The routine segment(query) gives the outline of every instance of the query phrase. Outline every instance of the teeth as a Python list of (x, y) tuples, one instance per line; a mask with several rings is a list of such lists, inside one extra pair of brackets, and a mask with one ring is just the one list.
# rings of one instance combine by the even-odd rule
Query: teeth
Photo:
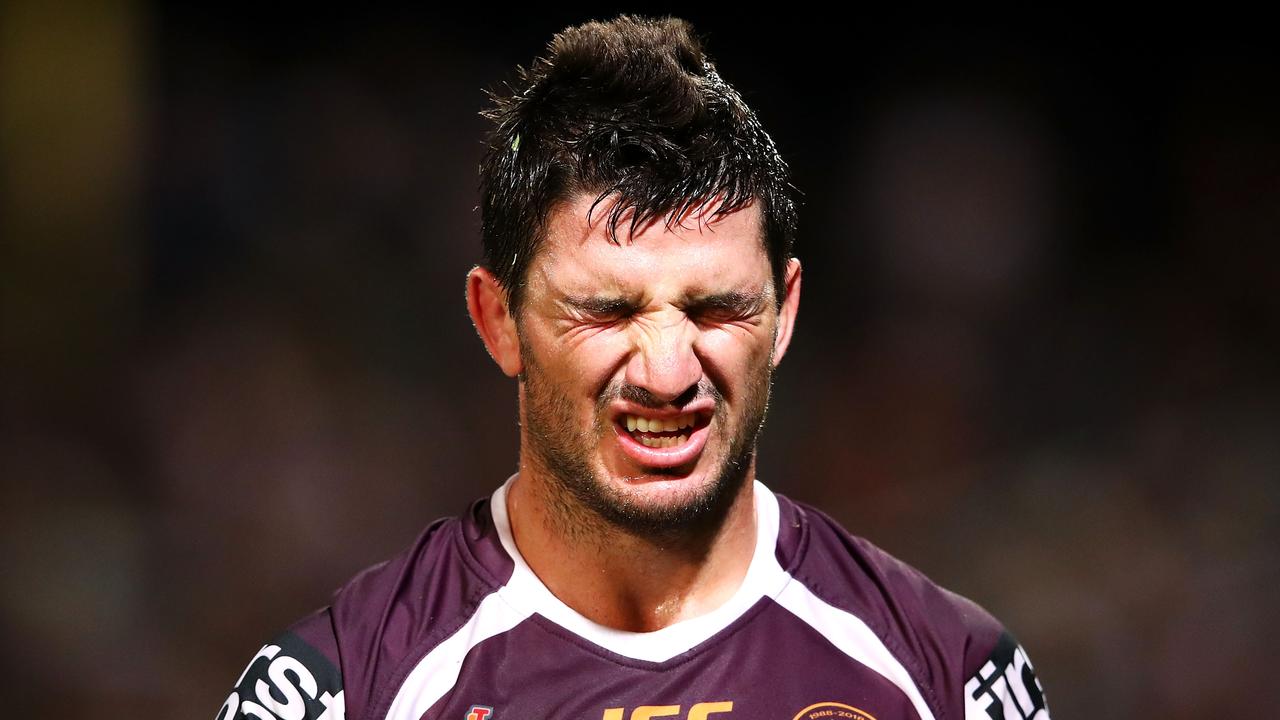
[(693, 426), (696, 421), (696, 414), (688, 413), (676, 417), (665, 419), (651, 419), (634, 415), (625, 415), (625, 423), (629, 432), (672, 432)]
[(643, 445), (653, 448), (671, 448), (680, 446), (688, 441), (688, 436), (681, 436), (677, 437), (655, 438), (641, 437), (637, 438)]

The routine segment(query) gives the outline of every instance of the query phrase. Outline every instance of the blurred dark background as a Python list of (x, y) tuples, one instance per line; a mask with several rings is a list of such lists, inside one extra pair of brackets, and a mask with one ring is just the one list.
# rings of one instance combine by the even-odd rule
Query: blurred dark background
[[(187, 8), (119, 3), (16, 1), (0, 7), (0, 535), (0, 630), (7, 708), (18, 717), (212, 717), (247, 660), (268, 637), (319, 605), (354, 571), (399, 551), (434, 517), (458, 512), (507, 478), (516, 461), (515, 387), (490, 364), (464, 313), (462, 277), (479, 255), (475, 188), (485, 96), (564, 26), (617, 11), (339, 11)], [(1280, 702), (1271, 673), (1280, 639), (1280, 292), (1280, 100), (1274, 42), (1248, 20), (1119, 25), (1053, 17), (999, 25), (903, 17), (843, 23), (828, 14), (781, 7), (768, 14), (633, 5), (628, 10), (682, 14), (705, 36), (723, 75), (748, 98), (790, 162), (803, 197), (799, 246), (806, 273), (798, 334), (779, 375), (759, 475), (776, 490), (822, 506), (843, 523), (999, 615), (1030, 649), (1057, 718), (1252, 716)]]

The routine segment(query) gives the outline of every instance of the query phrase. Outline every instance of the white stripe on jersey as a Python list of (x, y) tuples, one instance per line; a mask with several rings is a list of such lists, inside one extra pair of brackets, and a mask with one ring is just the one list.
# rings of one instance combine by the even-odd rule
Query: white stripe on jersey
[(455, 685), (465, 658), (474, 647), (485, 640), (510, 630), (528, 617), (502, 600), (497, 594), (490, 594), (480, 604), (466, 624), (421, 659), (402, 684), (386, 716), (386, 720), (417, 720)]
[(774, 598), (780, 605), (821, 634), (843, 653), (880, 674), (899, 688), (910, 700), (921, 720), (934, 720), (934, 716), (909, 673), (864, 621), (852, 614), (829, 604), (814, 594), (799, 581), (794, 579)]

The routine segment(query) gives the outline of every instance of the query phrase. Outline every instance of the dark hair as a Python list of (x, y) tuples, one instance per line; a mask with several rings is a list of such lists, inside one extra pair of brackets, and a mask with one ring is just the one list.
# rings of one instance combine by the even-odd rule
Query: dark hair
[(610, 239), (617, 243), (617, 227), (629, 213), (631, 231), (664, 216), (668, 224), (715, 199), (721, 201), (712, 217), (738, 210), (755, 199), (762, 204), (765, 249), (770, 261), (778, 302), (785, 296), (783, 277), (795, 235), (796, 216), (788, 169), (768, 134), (737, 92), (720, 78), (688, 23), (676, 18), (652, 19), (624, 15), (607, 22), (591, 22), (559, 32), (529, 69), (518, 68), (518, 80), (506, 93), (490, 92), (493, 105), (481, 114), (495, 122), (480, 168), (484, 263), (505, 289), (513, 313), (521, 306), (527, 268), (542, 243), (549, 213), (560, 203), (582, 192), (596, 194), (596, 204), (615, 194), (607, 225)]

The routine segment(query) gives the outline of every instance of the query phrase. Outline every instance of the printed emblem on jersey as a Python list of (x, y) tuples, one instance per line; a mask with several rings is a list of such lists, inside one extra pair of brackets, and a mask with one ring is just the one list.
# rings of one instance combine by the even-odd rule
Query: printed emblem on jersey
[(476, 705), (472, 705), (464, 719), (467, 720), (493, 720), (493, 708), (490, 706)]
[(216, 720), (345, 720), (345, 700), (340, 671), (323, 655), (294, 634), (286, 632), (273, 642), (263, 646), (245, 668), (232, 691), (216, 715)]
[(809, 706), (800, 711), (792, 720), (876, 720), (874, 717), (864, 711), (845, 704), (833, 702), (821, 702)]
[(992, 720), (1048, 720), (1048, 711), (1043, 689), (1025, 652), (1009, 634), (1005, 633), (1000, 638), (989, 659), (965, 685), (967, 717), (980, 717), (984, 715)]

